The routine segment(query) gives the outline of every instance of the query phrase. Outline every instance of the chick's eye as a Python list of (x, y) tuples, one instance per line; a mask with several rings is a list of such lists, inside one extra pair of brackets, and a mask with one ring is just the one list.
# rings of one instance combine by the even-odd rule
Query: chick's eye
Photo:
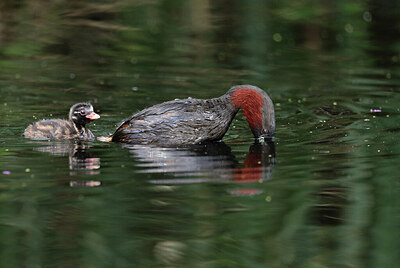
[(81, 111), (80, 112), (81, 115), (86, 115), (88, 113), (84, 110), (83, 110)]

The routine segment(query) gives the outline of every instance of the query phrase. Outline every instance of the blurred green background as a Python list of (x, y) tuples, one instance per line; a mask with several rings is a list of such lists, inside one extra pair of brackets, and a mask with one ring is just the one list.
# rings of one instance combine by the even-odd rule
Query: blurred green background
[[(347, 267), (396, 267), (400, 261), (399, 164), (400, 158), (399, 132), (400, 40), (400, 4), (397, 0), (371, 1), (311, 1), (270, 1), (144, 0), (130, 1), (0, 0), (0, 173), (0, 267)], [(34, 142), (23, 139), (22, 132), (27, 125), (41, 118), (66, 118), (70, 106), (76, 102), (90, 101), (102, 118), (89, 127), (97, 137), (111, 134), (120, 120), (147, 106), (176, 98), (210, 98), (222, 95), (235, 84), (254, 84), (266, 90), (275, 103), (277, 121), (276, 156), (271, 159), (271, 152), (254, 150), (252, 135), (243, 116), (239, 113), (221, 145), (208, 148), (186, 149), (133, 147), (123, 148), (118, 144), (93, 143), (82, 145), (59, 142)]]

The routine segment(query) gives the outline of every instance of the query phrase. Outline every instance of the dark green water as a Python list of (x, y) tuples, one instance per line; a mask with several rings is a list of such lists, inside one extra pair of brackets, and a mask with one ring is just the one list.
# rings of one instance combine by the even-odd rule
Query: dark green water
[[(0, 185), (0, 267), (366, 267), (396, 267), (400, 261), (400, 177), (399, 173), (400, 153), (400, 9), (398, 1), (164, 1), (29, 1), (0, 1)], [(221, 144), (186, 149), (131, 147), (99, 142), (76, 144), (65, 142), (36, 142), (23, 139), (22, 132), (27, 125), (41, 118), (66, 118), (70, 106), (76, 102), (90, 101), (102, 118), (89, 127), (97, 137), (109, 135), (120, 120), (147, 106), (171, 99), (188, 97), (209, 98), (222, 95), (234, 84), (254, 84), (266, 90), (276, 104), (277, 127), (275, 148), (254, 146), (252, 135), (241, 113), (237, 117)]]

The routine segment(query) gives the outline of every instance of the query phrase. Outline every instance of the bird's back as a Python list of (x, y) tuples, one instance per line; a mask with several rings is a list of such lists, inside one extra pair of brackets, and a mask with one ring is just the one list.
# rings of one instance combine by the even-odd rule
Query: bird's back
[(117, 129), (112, 138), (113, 141), (142, 144), (197, 144), (205, 141), (220, 140), (227, 130), (237, 110), (227, 103), (218, 99), (204, 100), (189, 98), (187, 99), (179, 99), (158, 104), (145, 109), (135, 114), (128, 119), (123, 121)]
[(59, 140), (69, 140), (74, 139), (89, 140), (93, 140), (94, 136), (91, 131), (85, 128), (80, 131), (77, 129), (71, 121), (60, 119), (44, 119), (30, 125), (25, 129), (24, 134), (25, 138), (37, 140), (48, 140), (52, 139)]
[(76, 135), (77, 134), (75, 129), (70, 121), (59, 119), (44, 119), (30, 125), (25, 129), (24, 134), (25, 138), (35, 139), (39, 140), (58, 139), (62, 139), (66, 136)]

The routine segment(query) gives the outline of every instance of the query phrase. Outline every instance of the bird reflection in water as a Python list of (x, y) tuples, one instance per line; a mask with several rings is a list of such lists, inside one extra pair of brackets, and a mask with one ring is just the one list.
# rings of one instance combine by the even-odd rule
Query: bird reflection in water
[[(143, 168), (137, 172), (146, 173), (156, 173), (173, 175), (175, 179), (156, 179), (150, 180), (150, 183), (159, 184), (183, 184), (213, 182), (233, 182), (238, 183), (261, 182), (270, 179), (273, 167), (275, 164), (275, 147), (273, 142), (260, 144), (254, 144), (250, 146), (249, 151), (244, 162), (244, 167), (237, 167), (241, 165), (232, 152), (231, 148), (222, 141), (217, 143), (210, 143), (181, 148), (163, 148), (135, 145), (124, 144), (123, 147), (129, 150), (130, 154), (140, 162), (136, 166)], [(241, 189), (230, 191), (230, 193), (236, 195), (254, 195), (263, 192), (258, 189)]]
[[(56, 156), (68, 156), (69, 160), (69, 167), (71, 176), (82, 174), (87, 175), (96, 175), (100, 174), (100, 158), (94, 157), (89, 151), (90, 146), (83, 142), (71, 142), (68, 141), (64, 142), (59, 142), (43, 143), (47, 145), (33, 149), (37, 151), (49, 153)], [(102, 184), (98, 181), (70, 181), (69, 185), (72, 187), (92, 187), (99, 186)]]
[[(275, 146), (273, 142), (268, 143), (260, 144), (254, 144), (250, 146), (249, 151), (244, 162), (245, 167), (235, 169), (234, 177), (234, 181), (239, 183), (254, 182), (260, 182), (271, 179), (272, 169), (275, 164)], [(238, 195), (256, 195), (262, 193), (262, 191), (258, 189), (237, 189), (231, 191), (231, 194)]]

